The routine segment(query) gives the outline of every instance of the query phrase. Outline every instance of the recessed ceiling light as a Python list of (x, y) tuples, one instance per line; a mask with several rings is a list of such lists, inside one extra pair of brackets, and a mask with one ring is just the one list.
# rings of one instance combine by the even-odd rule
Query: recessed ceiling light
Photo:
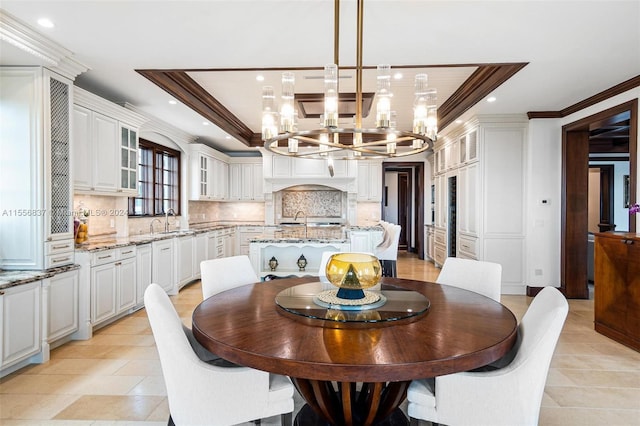
[(176, 105), (177, 103), (177, 101), (175, 100), (169, 100), (168, 103), (172, 105)]
[(461, 124), (463, 121), (460, 119), (458, 119), (454, 122), (457, 124)]
[(394, 79), (399, 80), (403, 78), (403, 74), (399, 72), (398, 72), (394, 74)]
[(54, 26), (53, 22), (50, 19), (46, 18), (41, 18), (37, 21), (40, 26), (47, 28), (53, 28)]
[(263, 81), (264, 81), (264, 76), (262, 75), (257, 75), (256, 78), (256, 80), (260, 82)]
[(206, 126), (210, 125), (210, 123), (206, 121), (205, 120), (202, 124)]
[(487, 102), (491, 103), (496, 101), (496, 97), (492, 96), (488, 98), (487, 97)]
[(225, 136), (225, 139), (230, 140), (231, 138), (231, 136), (227, 136), (229, 135)]

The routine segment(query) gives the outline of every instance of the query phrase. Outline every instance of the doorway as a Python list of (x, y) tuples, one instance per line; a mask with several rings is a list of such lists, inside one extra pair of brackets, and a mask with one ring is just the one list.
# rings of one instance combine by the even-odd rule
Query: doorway
[[(588, 243), (589, 157), (592, 135), (597, 134), (599, 129), (617, 124), (628, 129), (628, 145), (629, 171), (629, 193), (633, 204), (636, 192), (638, 103), (636, 99), (566, 125), (562, 129), (562, 195), (561, 218), (561, 289), (568, 298), (589, 298), (588, 281)], [(636, 232), (635, 222), (631, 217), (627, 217), (629, 232)]]
[(389, 222), (397, 223), (402, 226), (399, 244), (399, 249), (418, 254), (419, 259), (424, 259), (424, 162), (384, 162), (383, 167), (383, 198), (381, 218)]

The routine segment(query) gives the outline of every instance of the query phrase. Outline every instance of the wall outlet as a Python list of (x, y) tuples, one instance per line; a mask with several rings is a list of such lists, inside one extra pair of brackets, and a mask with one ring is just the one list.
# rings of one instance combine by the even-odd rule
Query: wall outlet
[(542, 276), (543, 274), (543, 270), (541, 269), (535, 269), (534, 272), (535, 275), (538, 276)]
[(110, 219), (110, 226), (111, 228), (115, 228), (115, 221), (114, 219)]

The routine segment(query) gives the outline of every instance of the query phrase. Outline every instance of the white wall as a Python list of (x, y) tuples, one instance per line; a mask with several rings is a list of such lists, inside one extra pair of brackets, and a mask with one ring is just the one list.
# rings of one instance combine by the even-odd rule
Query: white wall
[(387, 188), (387, 200), (386, 198), (387, 206), (383, 205), (384, 213), (384, 217), (386, 221), (397, 224), (398, 222), (398, 218), (397, 214), (398, 210), (398, 194), (397, 190), (398, 184), (398, 172), (386, 172), (385, 175), (385, 185)]
[[(528, 167), (527, 207), (528, 213), (527, 236), (527, 284), (531, 286), (559, 286), (560, 282), (561, 205), (561, 169), (562, 147), (562, 126), (579, 120), (634, 99), (640, 98), (640, 86), (563, 118), (559, 119), (534, 119), (529, 121)], [(549, 199), (550, 203), (543, 205), (538, 202), (542, 199)], [(640, 226), (640, 215), (636, 215), (636, 227)], [(640, 199), (640, 194), (636, 193), (635, 200)], [(636, 170), (636, 176), (640, 175), (640, 170)], [(636, 165), (640, 166), (639, 157)]]

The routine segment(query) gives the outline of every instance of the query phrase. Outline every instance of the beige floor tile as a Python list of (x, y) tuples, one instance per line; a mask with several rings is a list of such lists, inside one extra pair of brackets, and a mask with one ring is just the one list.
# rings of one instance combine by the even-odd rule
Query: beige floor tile
[[(564, 369), (561, 371), (563, 376), (567, 378), (571, 383), (569, 385), (589, 388), (590, 387), (624, 387), (640, 389), (640, 371), (616, 371)], [(638, 405), (640, 409), (640, 399)]]
[(80, 397), (79, 395), (41, 395), (36, 398), (31, 394), (0, 394), (0, 417), (3, 421), (7, 419), (49, 419), (68, 406)]
[(148, 376), (161, 376), (162, 372), (161, 365), (159, 360), (132, 360), (128, 362), (112, 374), (117, 375), (130, 375), (137, 376), (141, 375)]
[(112, 396), (96, 395), (94, 396), (83, 396), (61, 412), (54, 418), (58, 420), (65, 419), (74, 420), (72, 419), (85, 420), (89, 419), (102, 420), (121, 420), (144, 421), (163, 400), (163, 397), (153, 396)]
[(79, 376), (69, 375), (18, 375), (5, 382), (0, 385), (0, 394), (19, 394), (42, 395), (48, 394), (52, 395), (69, 394), (75, 394), (74, 390), (77, 385)]
[(73, 393), (83, 395), (127, 395), (133, 388), (144, 380), (145, 376), (82, 376), (81, 380), (77, 380), (73, 389)]
[(163, 376), (148, 376), (134, 387), (128, 394), (131, 395), (151, 395), (166, 396), (166, 388)]
[(640, 410), (640, 388), (589, 387), (587, 388), (582, 387), (548, 386), (545, 390), (548, 396), (556, 402), (562, 407), (593, 408), (636, 409), (634, 410)]
[(600, 426), (604, 425), (609, 426), (640, 426), (640, 410), (630, 410), (586, 408), (574, 408), (570, 410), (561, 408), (543, 407), (540, 413), (539, 425), (544, 426)]
[(152, 334), (129, 335), (123, 334), (109, 334), (99, 333), (94, 335), (92, 339), (75, 342), (77, 345), (104, 346), (153, 346), (155, 342)]
[(145, 421), (155, 421), (164, 422), (164, 425), (166, 425), (168, 420), (170, 411), (169, 412), (169, 407), (167, 398), (165, 397), (158, 405), (149, 415)]
[(49, 374), (72, 375), (109, 375), (114, 374), (121, 369), (127, 364), (127, 360), (117, 359), (70, 359), (56, 358), (47, 363), (36, 365), (24, 374), (36, 374), (45, 375)]
[(147, 334), (151, 334), (151, 328), (146, 315), (143, 317), (136, 317), (130, 316), (109, 325), (99, 330), (100, 334), (130, 334), (134, 335)]

